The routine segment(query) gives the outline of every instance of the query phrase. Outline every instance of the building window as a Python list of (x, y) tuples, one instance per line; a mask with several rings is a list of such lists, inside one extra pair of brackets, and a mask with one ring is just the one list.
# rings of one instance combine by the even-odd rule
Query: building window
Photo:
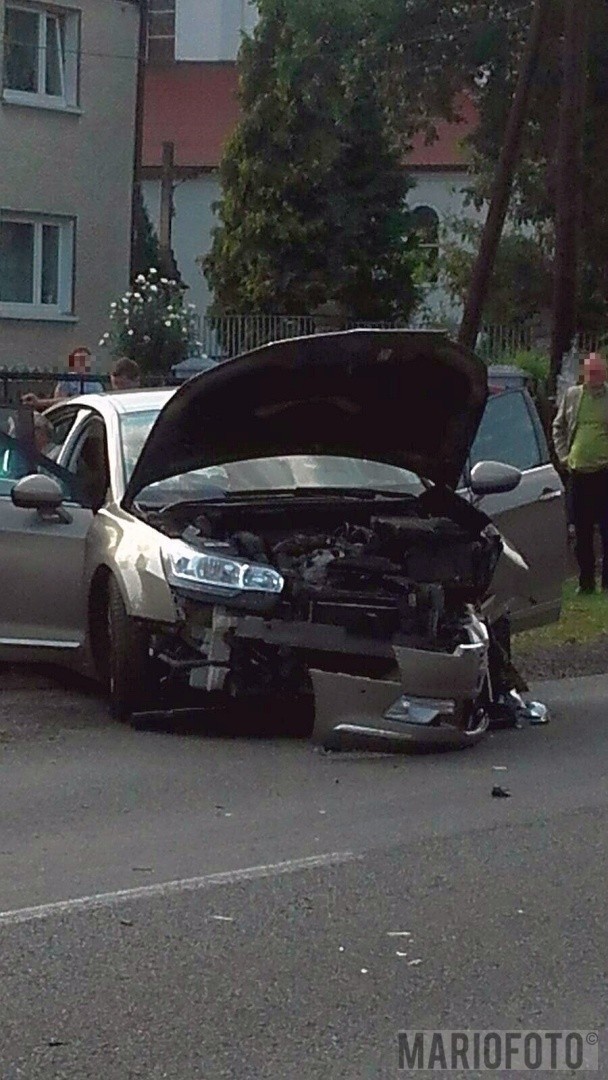
[(23, 104), (32, 104), (55, 108), (77, 107), (78, 94), (79, 16), (77, 12), (12, 5), (7, 5), (5, 12), (4, 47), (4, 78), (3, 97), (5, 101)]
[(72, 219), (26, 215), (0, 212), (0, 317), (45, 318), (53, 319), (70, 315), (72, 311), (74, 252), (74, 223)]
[(425, 278), (425, 284), (433, 284), (437, 281), (439, 257), (439, 243), (440, 221), (438, 213), (431, 207), (424, 205), (420, 205), (413, 210), (411, 216), (412, 230), (418, 237), (423, 260), (423, 270)]
[(176, 21), (175, 0), (149, 0), (148, 31), (148, 60), (153, 63), (172, 62), (175, 58), (175, 27)]

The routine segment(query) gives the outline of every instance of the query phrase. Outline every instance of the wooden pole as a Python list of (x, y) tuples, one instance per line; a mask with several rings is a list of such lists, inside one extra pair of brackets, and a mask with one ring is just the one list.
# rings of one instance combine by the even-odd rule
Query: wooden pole
[(586, 104), (587, 52), (589, 25), (589, 0), (564, 0), (565, 10), (559, 138), (557, 156), (556, 238), (553, 307), (553, 328), (551, 352), (550, 393), (555, 393), (564, 356), (573, 347), (577, 326), (580, 260), (580, 232), (582, 212), (582, 180), (584, 131)]
[(136, 95), (134, 133), (134, 150), (131, 219), (130, 274), (133, 279), (136, 256), (137, 236), (137, 227), (139, 212), (139, 204), (142, 197), (141, 190), (141, 181), (143, 145), (145, 78), (149, 9), (148, 0), (140, 0), (140, 12), (136, 83)]
[(483, 311), (499, 244), (508, 210), (521, 143), (522, 133), (528, 110), (530, 96), (549, 13), (554, 0), (536, 0), (529, 35), (513, 100), (495, 178), (491, 200), (471, 281), (459, 334), (459, 342), (469, 349), (474, 349), (481, 324)]
[(171, 276), (172, 260), (172, 225), (174, 213), (174, 142), (164, 142), (162, 150), (161, 188), (160, 213), (159, 244), (162, 272)]

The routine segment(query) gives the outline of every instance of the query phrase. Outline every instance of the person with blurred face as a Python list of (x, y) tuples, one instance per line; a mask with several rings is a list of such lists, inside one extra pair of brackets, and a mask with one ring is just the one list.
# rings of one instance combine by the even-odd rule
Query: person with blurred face
[(608, 371), (605, 359), (595, 352), (585, 359), (582, 385), (571, 387), (564, 396), (553, 425), (554, 446), (559, 460), (570, 472), (572, 488), (572, 507), (576, 540), (576, 553), (579, 566), (579, 593), (594, 593), (596, 586), (594, 539), (596, 525), (600, 530), (603, 552), (602, 588), (608, 592)]
[(60, 378), (55, 387), (52, 398), (42, 398), (32, 392), (26, 393), (22, 398), (23, 404), (41, 412), (64, 399), (84, 394), (99, 393), (104, 393), (103, 384), (97, 379), (91, 377), (91, 369), (92, 357), (89, 349), (85, 346), (73, 350), (68, 359), (68, 368), (69, 374), (78, 378)]

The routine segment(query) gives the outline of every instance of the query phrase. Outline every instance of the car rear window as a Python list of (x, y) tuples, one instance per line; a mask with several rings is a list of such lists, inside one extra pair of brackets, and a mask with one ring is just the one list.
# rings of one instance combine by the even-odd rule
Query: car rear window
[(496, 394), (489, 398), (480, 427), (471, 452), (471, 465), (488, 460), (501, 462), (517, 468), (523, 471), (541, 466), (547, 459), (538, 428), (525, 395), (518, 391)]

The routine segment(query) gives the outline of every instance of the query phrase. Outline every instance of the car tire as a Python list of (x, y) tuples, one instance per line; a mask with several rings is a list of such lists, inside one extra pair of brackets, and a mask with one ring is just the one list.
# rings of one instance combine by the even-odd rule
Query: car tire
[(130, 722), (134, 713), (146, 711), (154, 703), (158, 682), (153, 663), (149, 655), (149, 636), (141, 626), (128, 615), (118, 584), (112, 576), (108, 583), (107, 622), (109, 651), (108, 662), (108, 682), (110, 711), (113, 718), (122, 722)]

